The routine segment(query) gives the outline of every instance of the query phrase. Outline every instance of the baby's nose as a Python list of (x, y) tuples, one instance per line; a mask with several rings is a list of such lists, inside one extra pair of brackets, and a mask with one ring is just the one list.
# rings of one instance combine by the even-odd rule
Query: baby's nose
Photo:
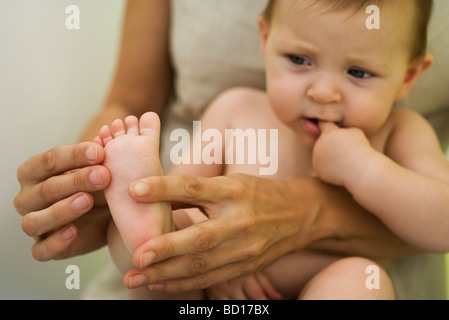
[(307, 91), (307, 97), (317, 103), (322, 104), (335, 104), (341, 102), (342, 96), (338, 79), (331, 77), (323, 77), (315, 80), (311, 84)]

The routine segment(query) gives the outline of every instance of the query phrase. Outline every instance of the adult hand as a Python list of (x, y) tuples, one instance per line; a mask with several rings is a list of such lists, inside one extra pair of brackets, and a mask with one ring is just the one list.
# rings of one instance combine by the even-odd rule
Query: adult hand
[(25, 233), (35, 238), (36, 241), (32, 248), (33, 257), (40, 261), (66, 258), (91, 251), (105, 244), (106, 240), (106, 229), (110, 216), (102, 192), (96, 192), (104, 189), (110, 183), (110, 175), (107, 169), (100, 165), (104, 159), (105, 154), (103, 148), (95, 143), (81, 143), (73, 146), (60, 146), (30, 158), (18, 168), (17, 175), (21, 188), (14, 200), (15, 209), (23, 216), (22, 227)]
[[(234, 175), (209, 178), (182, 176), (149, 177), (133, 184), (130, 189), (130, 193), (136, 200), (144, 202), (173, 201), (192, 204), (201, 207), (209, 219), (181, 230), (153, 238), (136, 250), (133, 256), (134, 264), (141, 268), (132, 270), (125, 274), (124, 281), (128, 287), (137, 287), (149, 284), (152, 290), (162, 289), (171, 292), (177, 292), (207, 288), (214, 284), (249, 274), (262, 269), (286, 254), (301, 248), (313, 241), (314, 231), (310, 226), (319, 212), (320, 201), (305, 201), (312, 198), (313, 188), (304, 183), (302, 195), (305, 199), (297, 199), (298, 195), (283, 181), (268, 180), (246, 175)], [(297, 204), (303, 202), (303, 214), (299, 216)]]

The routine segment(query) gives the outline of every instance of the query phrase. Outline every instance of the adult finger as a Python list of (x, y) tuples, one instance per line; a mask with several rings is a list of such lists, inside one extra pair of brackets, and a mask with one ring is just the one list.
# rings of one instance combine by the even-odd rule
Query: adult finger
[(41, 210), (59, 201), (79, 192), (93, 192), (103, 190), (110, 183), (110, 173), (105, 167), (98, 165), (88, 167), (71, 171), (70, 173), (54, 176), (42, 182), (28, 186), (23, 187), (14, 200), (14, 204), (17, 210), (20, 214), (24, 215), (30, 212)]
[(130, 288), (134, 288), (145, 285), (150, 285), (152, 290), (164, 290), (168, 292), (181, 292), (207, 288), (215, 284), (237, 278), (260, 270), (264, 268), (273, 261), (283, 255), (286, 249), (284, 245), (273, 247), (268, 249), (261, 255), (257, 249), (244, 246), (239, 246), (232, 242), (226, 242), (226, 244), (221, 244), (203, 253), (181, 255), (152, 264), (148, 267), (141, 269), (134, 269), (125, 274), (124, 279), (124, 283)]
[(182, 175), (175, 175), (171, 176), (154, 176), (139, 180), (131, 184), (129, 191), (130, 195), (137, 201), (146, 202), (173, 201), (201, 206), (205, 206), (212, 203), (219, 203), (231, 197), (240, 190), (234, 182), (233, 187), (231, 187), (227, 178), (222, 176), (210, 178), (197, 177)]
[[(146, 260), (147, 256), (137, 256), (142, 258), (137, 260), (139, 264), (143, 265), (149, 261), (153, 262), (147, 267), (132, 270), (127, 273), (124, 278), (125, 284), (131, 288), (140, 286), (146, 284), (153, 284), (166, 283), (168, 286), (168, 290), (177, 291), (200, 289), (206, 288), (213, 284), (235, 278), (253, 271), (262, 265), (256, 248), (249, 246), (238, 246), (231, 240), (222, 243), (208, 250), (179, 255), (174, 254), (173, 257), (159, 262), (158, 254), (164, 254), (166, 250), (173, 252), (172, 238), (174, 233), (161, 236), (153, 239), (170, 239), (164, 244), (169, 244), (165, 250), (157, 251), (159, 250), (150, 251), (150, 259)], [(236, 264), (240, 264), (239, 268), (229, 267)], [(196, 242), (190, 241), (183, 241), (192, 245)], [(199, 281), (189, 281), (196, 278)], [(187, 248), (187, 252), (192, 248)], [(160, 248), (164, 248), (163, 244)]]
[(38, 241), (33, 245), (31, 251), (34, 258), (39, 261), (47, 261), (53, 258), (68, 248), (75, 239), (77, 234), (77, 228), (73, 225), (69, 225), (51, 234), (46, 238)]
[(32, 247), (31, 251), (34, 258), (40, 261), (47, 261), (53, 259), (65, 259), (91, 252), (102, 247), (106, 244), (106, 239), (107, 227), (111, 219), (109, 211), (107, 207), (102, 207), (98, 208), (94, 208), (86, 214), (82, 215), (75, 221), (56, 230), (46, 234), (44, 237), (40, 237)]
[[(219, 283), (248, 274), (247, 265), (240, 263), (230, 263), (218, 268), (209, 270), (208, 272), (202, 273), (195, 276), (165, 280), (160, 280), (156, 277), (152, 277), (153, 274), (150, 269), (154, 266), (144, 270), (140, 269), (134, 269), (127, 272), (124, 277), (124, 284), (129, 288), (136, 288), (145, 285), (149, 285), (150, 290), (162, 290), (175, 293), (208, 288), (214, 284)], [(169, 262), (181, 265), (187, 257), (183, 256), (168, 260)], [(166, 261), (159, 263), (162, 265), (166, 265)]]
[[(179, 274), (175, 276), (186, 276), (195, 274), (206, 270), (211, 263), (218, 264), (222, 263), (222, 260), (227, 258), (225, 254), (217, 257), (211, 255), (210, 253), (206, 255), (200, 254), (206, 251), (229, 239), (232, 239), (236, 229), (232, 224), (225, 225), (218, 219), (215, 220), (207, 220), (203, 222), (192, 225), (187, 228), (177, 231), (165, 234), (151, 239), (148, 242), (137, 248), (133, 255), (133, 262), (136, 267), (143, 268), (160, 261), (177, 256), (195, 253), (197, 256), (189, 256), (190, 262), (190, 270), (173, 270), (172, 272), (182, 272)], [(166, 269), (165, 273), (171, 273), (170, 269)]]
[(66, 224), (70, 223), (91, 209), (93, 205), (93, 198), (91, 195), (84, 193), (79, 193), (68, 198), (58, 202), (51, 206), (42, 210), (29, 213), (22, 218), (22, 230), (28, 235), (34, 237), (39, 237)]
[(18, 168), (17, 174), (19, 182), (24, 183), (32, 181), (37, 182), (42, 181), (56, 175), (78, 168), (99, 164), (104, 160), (105, 153), (103, 148), (96, 143), (86, 142), (68, 146), (61, 146), (53, 148), (45, 152), (32, 157), (29, 159)]

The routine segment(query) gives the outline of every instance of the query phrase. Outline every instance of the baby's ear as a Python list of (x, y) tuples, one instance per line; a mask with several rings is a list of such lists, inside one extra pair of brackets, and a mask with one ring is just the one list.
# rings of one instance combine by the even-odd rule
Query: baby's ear
[(258, 21), (257, 19), (258, 25), (259, 35), (261, 43), (261, 48), (262, 54), (265, 58), (265, 52), (266, 44), (268, 39), (269, 29), (269, 23), (266, 18), (262, 13), (260, 16), (259, 14)]
[(396, 100), (397, 101), (401, 100), (407, 96), (416, 84), (419, 78), (426, 70), (430, 68), (434, 61), (434, 57), (430, 53), (426, 53), (424, 57), (411, 64), (407, 72), (400, 90)]

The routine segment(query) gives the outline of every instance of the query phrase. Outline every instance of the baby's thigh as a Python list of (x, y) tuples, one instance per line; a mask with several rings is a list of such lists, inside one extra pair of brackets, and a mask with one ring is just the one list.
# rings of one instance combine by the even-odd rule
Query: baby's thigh
[(272, 284), (286, 299), (297, 299), (299, 296), (301, 291), (312, 278), (327, 266), (341, 258), (342, 257), (325, 254), (317, 253), (309, 251), (301, 251), (299, 252), (290, 254), (283, 257), (278, 260), (264, 271), (264, 273), (269, 279)]
[(311, 279), (301, 293), (300, 299), (309, 300), (389, 300), (394, 299), (394, 289), (390, 278), (386, 271), (379, 265), (373, 261), (365, 258), (357, 257), (348, 257), (336, 261), (327, 266)]

